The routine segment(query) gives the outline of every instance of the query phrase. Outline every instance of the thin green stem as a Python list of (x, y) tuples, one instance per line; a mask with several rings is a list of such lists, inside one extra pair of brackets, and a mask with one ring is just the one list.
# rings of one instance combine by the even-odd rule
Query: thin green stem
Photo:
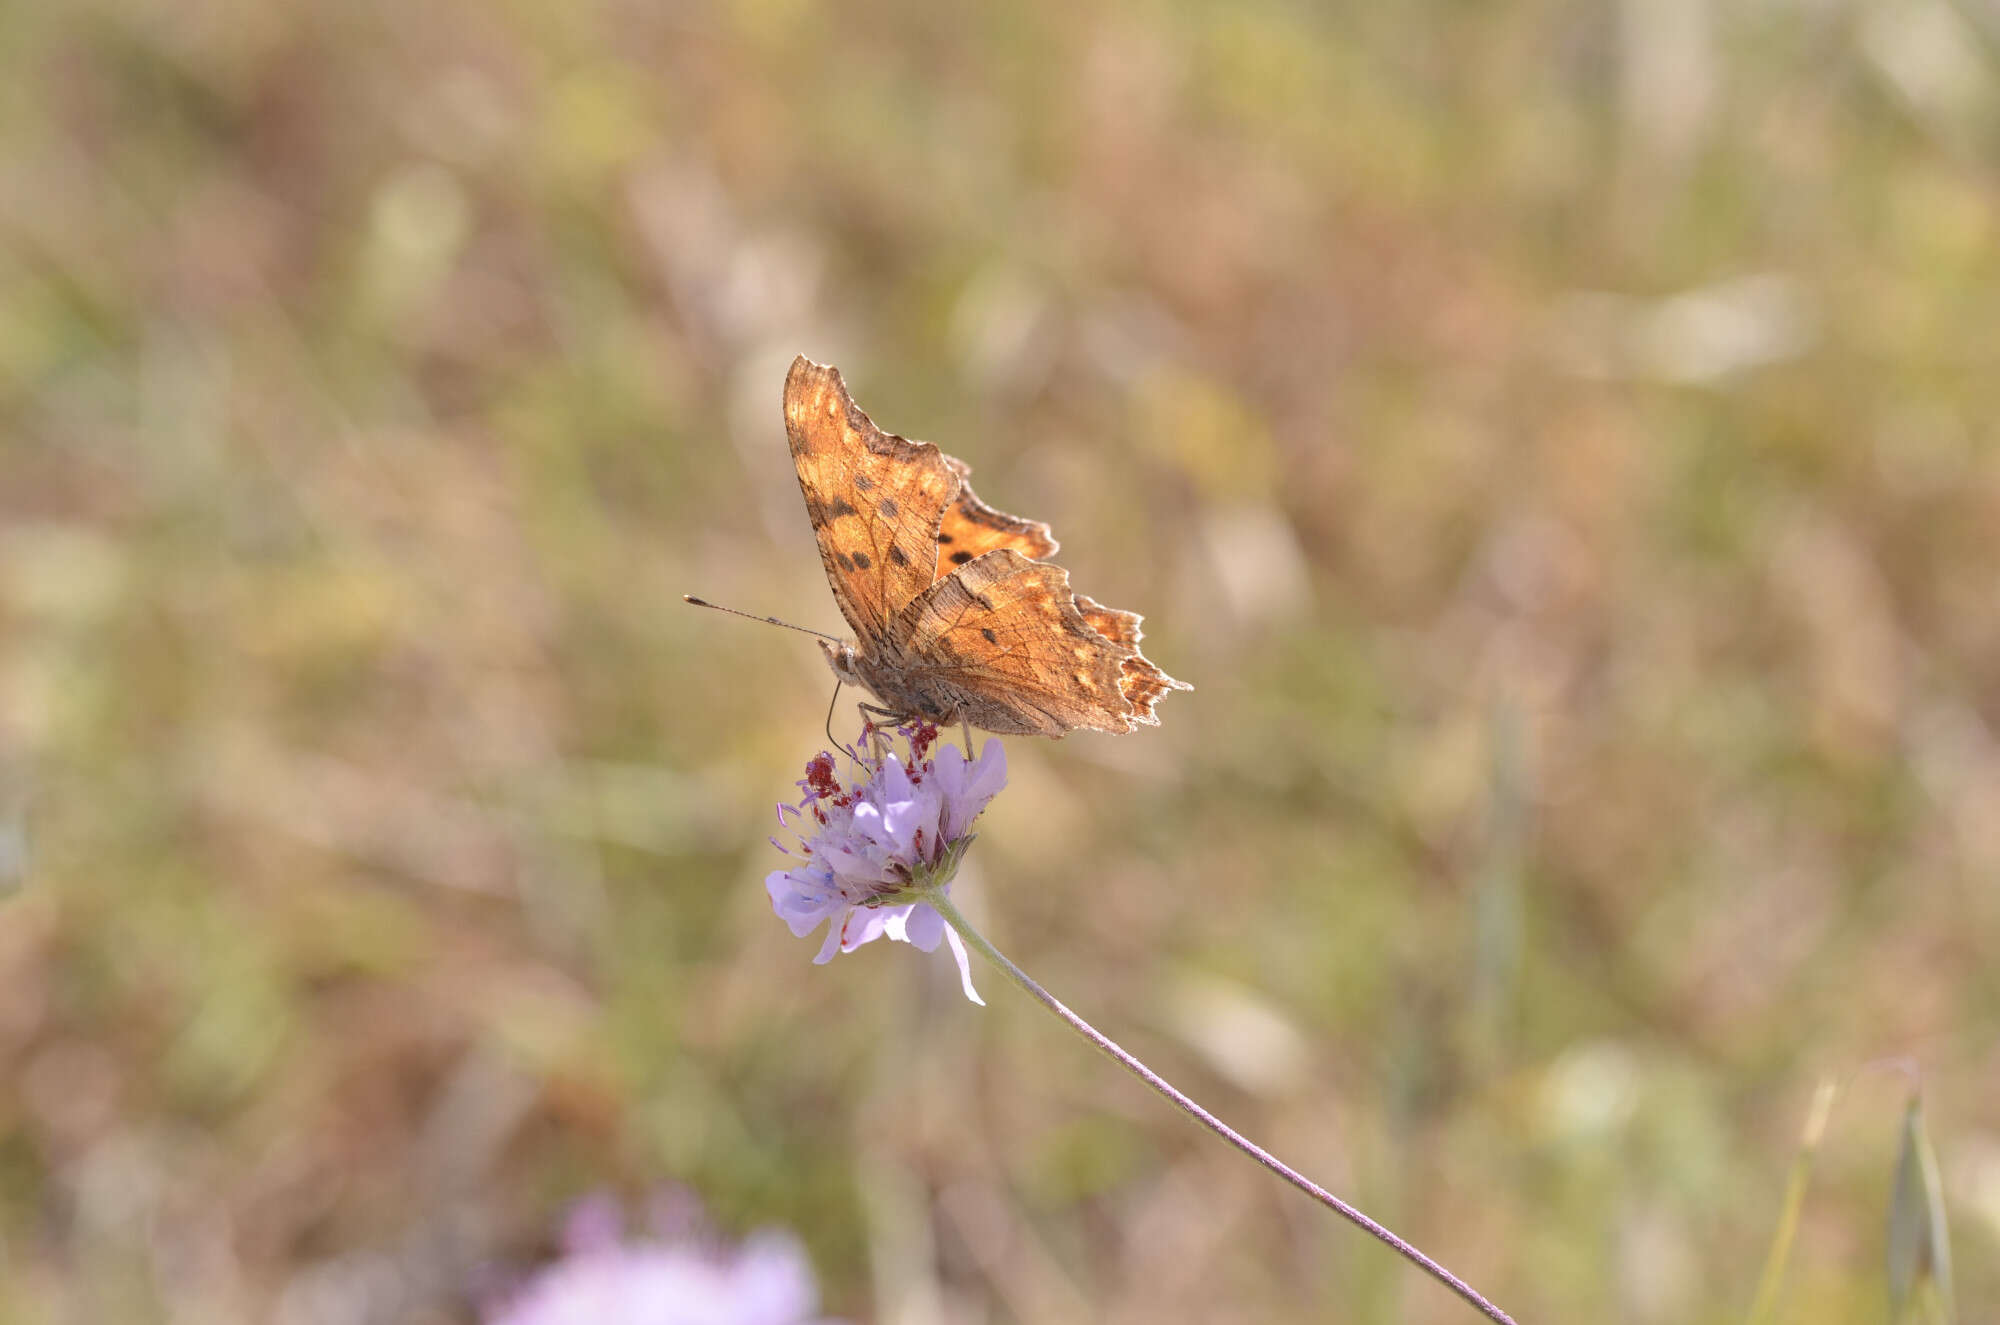
[(1801, 1217), (1804, 1199), (1831, 1112), (1841, 1090), (1832, 1078), (1823, 1078), (1816, 1089), (1799, 1147), (1790, 1170), (1777, 1228), (1765, 1262), (1749, 1318), (1750, 1325), (1768, 1325), (1776, 1316), (1779, 1294)]
[(1060, 1002), (997, 949), (968, 922), (941, 890), (930, 890), (924, 897), (963, 941), (1085, 1040), (1205, 1127), (1320, 1204), (1358, 1226), (1447, 1287), (1492, 1321), (1515, 1325), (1511, 1317), (1446, 1268), (1395, 1233), (1315, 1183), (1229, 1127)]

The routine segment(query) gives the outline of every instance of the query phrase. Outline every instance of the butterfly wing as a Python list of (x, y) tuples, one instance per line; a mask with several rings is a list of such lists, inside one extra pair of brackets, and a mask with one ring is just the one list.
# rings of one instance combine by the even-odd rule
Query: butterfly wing
[(976, 496), (969, 482), (970, 467), (948, 454), (942, 458), (959, 480), (957, 494), (944, 509), (936, 535), (937, 551), (935, 578), (941, 578), (987, 552), (1009, 548), (1032, 560), (1045, 560), (1054, 554), (1059, 546), (1047, 524), (1008, 514), (987, 505)]
[(838, 371), (800, 357), (793, 365), (784, 388), (787, 429), (798, 478), (836, 602), (879, 669), (878, 697), (961, 713), (978, 726), (998, 733), (1060, 735), (1076, 727), (1119, 732), (1157, 722), (1152, 705), (1170, 688), (1191, 688), (1166, 675), (1139, 652), (1139, 615), (1107, 608), (1071, 592), (1066, 571), (1043, 560), (1058, 549), (1049, 526), (988, 507), (970, 488), (968, 467), (931, 445), (883, 432), (854, 404)]
[(1095, 632), (1109, 640), (1132, 649), (1131, 655), (1122, 661), (1120, 675), (1120, 693), (1135, 714), (1144, 713), (1134, 721), (1157, 723), (1152, 707), (1169, 689), (1193, 690), (1190, 684), (1172, 678), (1138, 651), (1142, 635), (1140, 614), (1102, 606), (1085, 595), (1077, 594), (1074, 599), (1080, 615)]
[[(1003, 548), (972, 560), (938, 581), (905, 608), (894, 628), (915, 666), (924, 670), (933, 686), (947, 690), (956, 708), (976, 726), (1004, 734), (1039, 734), (1056, 737), (1075, 727), (1125, 733), (1140, 724), (1157, 724), (1151, 704), (1165, 688), (1180, 686), (1138, 654), (1136, 614), (1113, 612), (1072, 594), (1065, 569)], [(1145, 684), (1136, 696), (1128, 693), (1127, 665), (1137, 659)], [(1115, 638), (1094, 628), (1081, 603), (1123, 637)]]
[[(948, 454), (943, 459), (960, 476), (959, 492), (943, 514), (938, 534), (940, 578), (990, 551), (1009, 548), (1032, 560), (1046, 560), (1059, 549), (1049, 525), (997, 511), (976, 497), (969, 482), (970, 467)], [(1086, 625), (1110, 642), (1131, 647), (1133, 653), (1122, 662), (1119, 689), (1133, 712), (1147, 715), (1134, 721), (1150, 721), (1153, 704), (1170, 689), (1192, 689), (1185, 683), (1171, 678), (1137, 650), (1142, 636), (1139, 614), (1105, 607), (1078, 593), (1074, 602)]]
[(896, 613), (932, 583), (936, 561), (935, 540), (942, 513), (960, 489), (960, 476), (934, 445), (882, 432), (852, 400), (838, 370), (800, 357), (793, 363), (785, 384), (784, 405), (789, 443), (808, 512), (837, 605), (865, 647), (886, 641)]

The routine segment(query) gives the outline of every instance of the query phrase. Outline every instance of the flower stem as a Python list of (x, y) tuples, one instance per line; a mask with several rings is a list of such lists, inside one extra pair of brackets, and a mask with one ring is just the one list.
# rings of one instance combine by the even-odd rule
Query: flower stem
[(1202, 1125), (1287, 1182), (1374, 1237), (1450, 1289), (1491, 1321), (1514, 1325), (1512, 1318), (1457, 1276), (1403, 1238), (1296, 1171), (1218, 1119), (1064, 1005), (1005, 956), (966, 920), (942, 890), (931, 890), (924, 898), (967, 944), (1075, 1032)]

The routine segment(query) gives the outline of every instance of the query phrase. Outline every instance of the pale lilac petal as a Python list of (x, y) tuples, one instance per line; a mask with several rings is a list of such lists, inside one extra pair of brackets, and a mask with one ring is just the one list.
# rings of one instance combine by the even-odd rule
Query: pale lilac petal
[[(869, 802), (879, 809), (880, 819), (871, 818), (870, 831), (890, 855), (906, 862), (914, 860), (916, 833), (923, 829), (927, 843), (935, 843), (940, 797), (935, 787), (915, 785), (900, 762), (892, 756), (885, 762), (881, 773), (869, 787), (867, 793)], [(856, 812), (858, 821), (863, 809), (857, 805)]]
[[(1006, 782), (1004, 747), (990, 740), (975, 762), (953, 745), (931, 747), (930, 758), (911, 765), (893, 752), (877, 757), (872, 748), (854, 752), (854, 774), (843, 783), (834, 777), (826, 756), (815, 757), (801, 786), (809, 814), (796, 815), (804, 860), (791, 870), (772, 873), (766, 880), (775, 913), (801, 938), (823, 924), (828, 928), (814, 962), (823, 963), (884, 936), (933, 953), (941, 940), (949, 940), (969, 1000), (982, 1003), (970, 982), (969, 960), (962, 945), (932, 906), (913, 904), (881, 906), (912, 887), (943, 886), (963, 850), (969, 827)], [(902, 728), (899, 736), (914, 749), (915, 728)], [(812, 792), (814, 783), (841, 791)]]
[[(907, 860), (916, 860), (920, 854), (925, 855), (936, 844), (943, 799), (933, 792), (913, 799), (888, 803), (884, 806), (886, 839), (892, 843), (895, 854)], [(924, 847), (922, 854), (918, 850), (919, 833)]]
[(907, 801), (915, 796), (915, 788), (899, 756), (891, 754), (884, 759), (881, 770), (871, 784), (870, 791), (878, 796), (881, 801)]
[(815, 854), (832, 876), (831, 886), (840, 889), (851, 904), (866, 899), (883, 877), (887, 863), (887, 854), (870, 848), (867, 842), (841, 841), (823, 837), (816, 842)]
[(915, 905), (904, 926), (904, 939), (925, 953), (934, 951), (948, 928), (939, 913), (926, 903)]
[(795, 1236), (776, 1230), (755, 1234), (738, 1250), (689, 1230), (681, 1235), (624, 1241), (618, 1236), (616, 1207), (609, 1210), (610, 1239), (593, 1238), (589, 1247), (576, 1247), (528, 1280), (510, 1299), (483, 1314), (489, 1325), (806, 1325), (818, 1303), (810, 1264)]
[(798, 877), (806, 872), (802, 871), (779, 871), (767, 876), (766, 884), (775, 912), (787, 925), (795, 937), (804, 937), (826, 919), (831, 909), (840, 904), (837, 896), (830, 895), (830, 883), (821, 883), (816, 877), (809, 881)]
[[(888, 826), (899, 853), (929, 855), (937, 843), (939, 822), (943, 804), (943, 793), (934, 778), (926, 778), (922, 785), (914, 784), (898, 763), (891, 761), (884, 773), (882, 800), (888, 819)], [(917, 847), (919, 833), (922, 841), (921, 853)]]
[(940, 759), (935, 775), (943, 777), (947, 800), (942, 830), (949, 841), (964, 835), (973, 821), (1006, 784), (1006, 766), (1004, 748), (997, 739), (989, 739), (977, 763), (961, 759)]
[(817, 1307), (817, 1289), (804, 1251), (797, 1238), (773, 1229), (750, 1235), (734, 1265), (727, 1268), (729, 1296), (740, 1320), (748, 1322), (794, 1322), (810, 1316)]
[(948, 928), (945, 936), (947, 944), (957, 964), (961, 977), (963, 991), (968, 999), (976, 1005), (985, 1006), (984, 1000), (980, 997), (972, 983), (969, 954), (963, 942), (956, 931)]
[(1006, 785), (1007, 765), (1004, 747), (998, 739), (989, 739), (981, 753), (976, 765), (976, 771), (966, 792), (982, 809)]
[(834, 916), (820, 950), (814, 959), (814, 964), (827, 964), (842, 950), (842, 943), (847, 919), (853, 912), (849, 908)]
[(869, 801), (863, 801), (852, 806), (853, 830), (870, 842), (882, 842), (887, 835), (882, 823), (883, 811), (879, 806)]
[(886, 907), (858, 910), (845, 926), (846, 936), (841, 948), (842, 952), (851, 952), (883, 935), (890, 925), (899, 921), (909, 908), (905, 907)]

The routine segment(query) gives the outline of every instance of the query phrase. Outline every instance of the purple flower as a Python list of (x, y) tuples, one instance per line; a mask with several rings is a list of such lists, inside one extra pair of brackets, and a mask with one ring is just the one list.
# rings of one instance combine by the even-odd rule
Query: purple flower
[(827, 923), (827, 936), (815, 962), (822, 963), (880, 937), (909, 942), (927, 953), (946, 941), (958, 965), (966, 997), (984, 1005), (972, 985), (968, 955), (958, 936), (926, 901), (903, 899), (933, 888), (945, 892), (971, 839), (970, 825), (1005, 784), (1005, 756), (999, 741), (990, 739), (976, 762), (953, 745), (935, 747), (937, 728), (920, 722), (897, 729), (908, 748), (907, 759), (891, 750), (877, 757), (864, 733), (860, 749), (845, 750), (854, 772), (845, 786), (836, 775), (834, 755), (823, 752), (807, 764), (800, 803), (778, 807), (781, 826), (789, 816), (807, 821), (811, 836), (800, 834), (798, 866), (770, 874), (765, 882), (776, 914), (801, 938)]
[(565, 1255), (532, 1277), (485, 1318), (487, 1325), (804, 1325), (815, 1318), (817, 1292), (809, 1263), (795, 1238), (776, 1229), (754, 1234), (738, 1249), (696, 1238), (684, 1230), (680, 1236), (624, 1240), (620, 1213), (608, 1199), (596, 1198), (581, 1203), (570, 1219)]

